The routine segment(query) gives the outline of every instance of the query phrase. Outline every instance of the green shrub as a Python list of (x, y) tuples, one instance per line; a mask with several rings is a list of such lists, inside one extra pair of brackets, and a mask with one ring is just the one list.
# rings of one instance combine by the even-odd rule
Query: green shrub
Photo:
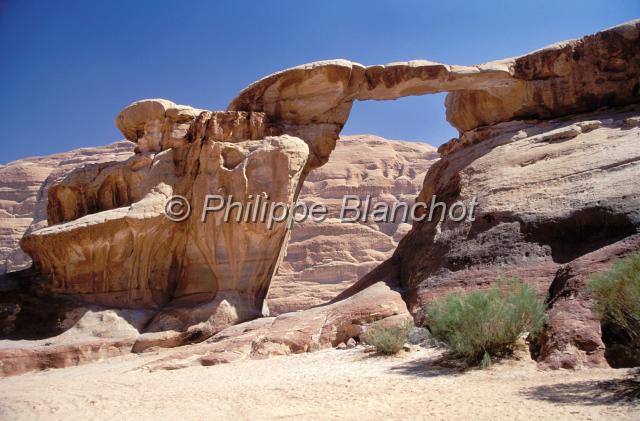
[(364, 335), (365, 342), (375, 347), (378, 353), (389, 355), (398, 353), (407, 341), (409, 335), (414, 326), (410, 320), (399, 324), (388, 326), (380, 325), (369, 328)]
[(593, 292), (596, 303), (596, 309), (605, 320), (623, 330), (630, 338), (632, 347), (640, 347), (640, 251), (614, 263), (609, 271), (594, 276), (589, 286)]
[(434, 300), (427, 308), (427, 325), (435, 339), (445, 343), (457, 357), (461, 357), (471, 364), (478, 364), (484, 367), (490, 365), (491, 357), (506, 355), (512, 351), (512, 347), (521, 335), (526, 332), (536, 333), (543, 326), (545, 305), (538, 297), (534, 288), (516, 279), (503, 279), (490, 289), (467, 292), (455, 292)]

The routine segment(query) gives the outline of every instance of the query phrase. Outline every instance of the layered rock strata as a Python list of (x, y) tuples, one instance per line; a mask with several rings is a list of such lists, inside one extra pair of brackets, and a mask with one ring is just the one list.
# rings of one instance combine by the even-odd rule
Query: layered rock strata
[(49, 186), (56, 184), (58, 179), (82, 165), (113, 162), (127, 159), (133, 154), (134, 144), (123, 140), (104, 147), (84, 148), (68, 152), (41, 157), (27, 158), (0, 166), (0, 274), (27, 268), (31, 262), (29, 257), (19, 246), (19, 241), (27, 230), (35, 230), (47, 226), (47, 198)]
[(408, 290), (415, 306), (420, 307), (441, 288), (479, 286), (501, 274), (522, 276), (536, 283), (541, 292), (546, 292), (558, 267), (594, 250), (636, 233), (640, 220), (640, 193), (636, 184), (629, 182), (640, 175), (639, 156), (640, 128), (633, 124), (640, 112), (637, 105), (624, 109), (610, 110), (545, 121), (514, 121), (465, 132), (463, 138), (480, 138), (448, 153), (429, 169), (419, 201), (434, 196), (447, 203), (476, 196), (479, 203), (474, 221), (440, 221), (440, 209), (431, 222), (415, 223), (411, 231), (402, 240), (392, 258), (360, 281), (358, 289), (378, 278), (392, 279)]
[[(358, 335), (359, 329), (341, 336), (342, 316), (331, 318), (334, 310), (364, 326), (375, 319), (407, 315), (403, 302), (387, 314), (371, 307), (368, 300), (387, 303), (401, 290), (418, 320), (430, 298), (451, 288), (482, 288), (507, 273), (534, 283), (543, 294), (549, 287), (559, 266), (637, 233), (640, 217), (640, 197), (635, 182), (639, 174), (637, 153), (640, 92), (640, 21), (633, 21), (587, 37), (550, 46), (524, 56), (473, 66), (457, 66), (421, 61), (367, 67), (344, 60), (313, 63), (276, 73), (249, 86), (222, 112), (202, 111), (160, 100), (144, 100), (130, 105), (116, 118), (123, 135), (138, 144), (136, 154), (125, 162), (81, 168), (49, 188), (47, 218), (51, 226), (28, 233), (20, 244), (33, 259), (41, 293), (70, 296), (84, 302), (128, 308), (150, 308), (157, 312), (133, 345), (135, 351), (205, 340), (218, 332), (214, 354), (230, 349), (251, 357), (307, 351)], [(459, 221), (416, 221), (391, 258), (329, 304), (318, 308), (232, 327), (228, 326), (259, 316), (272, 277), (282, 259), (288, 235), (286, 224), (269, 231), (260, 224), (222, 223), (216, 216), (203, 224), (192, 216), (177, 224), (163, 217), (166, 198), (176, 194), (186, 197), (195, 209), (201, 209), (205, 195), (212, 192), (230, 193), (246, 203), (252, 195), (267, 193), (272, 199), (291, 204), (297, 197), (306, 174), (327, 162), (354, 100), (382, 100), (445, 91), (451, 92), (446, 101), (448, 120), (462, 132), (441, 150), (443, 158), (429, 169), (419, 199), (427, 201), (435, 195), (447, 204), (476, 197), (479, 205), (474, 219)], [(256, 337), (278, 337), (262, 347)], [(300, 332), (305, 332), (301, 347), (295, 339)], [(292, 324), (279, 324), (278, 319), (297, 321)], [(209, 364), (197, 356), (185, 358)], [(215, 354), (211, 361), (227, 361)]]
[[(298, 198), (298, 202), (324, 204), (330, 212), (329, 218), (320, 225), (309, 220), (294, 224), (286, 255), (271, 283), (268, 296), (269, 310), (272, 315), (303, 309), (328, 301), (392, 255), (399, 240), (410, 228), (410, 224), (397, 221), (386, 223), (363, 222), (341, 223), (338, 218), (343, 194), (352, 194), (364, 198), (368, 193), (374, 202), (383, 201), (391, 206), (398, 202), (411, 203), (420, 190), (427, 170), (439, 157), (434, 148), (426, 144), (413, 142), (393, 141), (370, 135), (341, 136), (329, 163), (308, 175)], [(105, 147), (87, 148), (40, 158), (30, 158), (14, 162), (0, 168), (3, 175), (0, 186), (4, 199), (4, 208), (10, 216), (0, 219), (0, 229), (8, 233), (1, 238), (8, 243), (1, 251), (0, 260), (9, 272), (25, 268), (32, 262), (17, 244), (28, 228), (32, 231), (47, 226), (47, 193), (50, 185), (57, 186), (55, 196), (79, 193), (62, 193), (69, 188), (59, 182), (73, 170), (83, 166), (127, 160), (134, 154), (135, 143), (123, 141)], [(24, 181), (31, 183), (25, 187)]]
[(596, 312), (594, 299), (588, 285), (594, 274), (608, 270), (614, 261), (640, 249), (640, 235), (634, 235), (584, 255), (559, 268), (549, 289), (547, 300), (548, 306), (546, 326), (536, 343), (538, 358), (541, 366), (555, 369), (562, 368), (605, 367), (610, 365), (617, 367), (638, 365), (639, 355), (621, 360), (617, 354), (616, 344), (612, 343), (608, 350), (605, 343), (602, 326), (601, 315)]
[(420, 143), (393, 141), (369, 135), (341, 137), (329, 162), (324, 166), (313, 171), (307, 176), (298, 201), (304, 203), (325, 205), (329, 211), (327, 219), (320, 224), (309, 220), (294, 224), (286, 256), (272, 282), (267, 299), (270, 312), (274, 315), (303, 309), (329, 301), (356, 281), (392, 255), (399, 241), (411, 227), (410, 221), (403, 222), (400, 217), (384, 222), (375, 223), (371, 218), (352, 223), (343, 223), (339, 217), (344, 195), (356, 195), (364, 201), (369, 194), (372, 206), (382, 201), (391, 207), (398, 203), (412, 204), (421, 187), (427, 170), (439, 157), (432, 146)]
[(311, 352), (333, 347), (352, 338), (360, 339), (369, 326), (382, 322), (392, 325), (410, 321), (411, 317), (400, 295), (381, 282), (342, 301), (298, 312), (283, 314), (279, 316), (262, 318), (227, 328), (202, 343), (181, 348), (144, 368), (152, 371), (159, 370), (167, 370), (200, 365), (207, 366), (231, 362), (243, 359), (262, 359), (274, 356)]
[[(137, 153), (126, 161), (109, 164), (87, 165), (71, 173), (49, 188), (47, 211), (50, 226), (27, 234), (20, 245), (32, 257), (34, 268), (48, 278), (47, 290), (52, 293), (72, 295), (86, 302), (122, 308), (148, 308), (163, 309), (147, 327), (147, 331), (182, 330), (197, 323), (208, 323), (214, 332), (235, 322), (260, 316), (271, 277), (275, 270), (288, 234), (287, 224), (281, 223), (270, 229), (263, 222), (249, 223), (237, 222), (234, 212), (227, 223), (218, 212), (202, 222), (200, 213), (207, 194), (231, 195), (237, 201), (245, 204), (258, 195), (267, 194), (271, 200), (290, 204), (294, 201), (308, 152), (307, 144), (296, 138), (285, 135), (276, 137), (266, 136), (269, 130), (261, 114), (238, 112), (202, 112), (160, 100), (149, 100), (132, 104), (118, 116), (117, 123), (127, 137), (136, 134)], [(165, 217), (165, 203), (175, 194), (186, 198), (194, 212), (184, 221), (176, 223)]]
[(605, 106), (618, 106), (636, 103), (640, 95), (640, 21), (636, 20), (580, 39), (561, 42), (522, 56), (494, 61), (474, 66), (449, 65), (422, 60), (367, 66), (345, 60), (337, 60), (311, 63), (272, 74), (247, 87), (229, 105), (229, 110), (263, 112), (285, 132), (302, 138), (309, 144), (311, 153), (308, 166), (314, 168), (326, 163), (355, 100), (391, 100), (407, 96), (450, 91), (446, 100), (447, 120), (461, 132), (500, 122), (521, 119), (549, 118), (592, 110)]

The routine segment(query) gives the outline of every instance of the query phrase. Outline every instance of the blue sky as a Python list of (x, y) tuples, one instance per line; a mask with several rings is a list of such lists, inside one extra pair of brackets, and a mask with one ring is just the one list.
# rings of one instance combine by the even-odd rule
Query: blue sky
[[(350, 1), (162, 1), (30, 1), (0, 0), (0, 164), (32, 155), (44, 155), (84, 146), (103, 145), (122, 138), (112, 120), (125, 105), (139, 99), (159, 97), (205, 109), (224, 109), (236, 93), (251, 82), (277, 70), (312, 61), (343, 57), (366, 65), (425, 58), (451, 64), (472, 64), (525, 53), (556, 41), (578, 37), (640, 16), (639, 0), (575, 1)], [(343, 134), (374, 133), (388, 138), (424, 141), (437, 146), (457, 134), (444, 119), (443, 94), (379, 102), (356, 102)]]

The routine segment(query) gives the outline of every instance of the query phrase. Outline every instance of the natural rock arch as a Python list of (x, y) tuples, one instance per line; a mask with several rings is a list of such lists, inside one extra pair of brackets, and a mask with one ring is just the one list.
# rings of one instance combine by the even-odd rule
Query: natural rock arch
[[(636, 20), (580, 39), (557, 43), (525, 55), (472, 66), (449, 65), (423, 60), (368, 66), (346, 60), (335, 60), (310, 63), (274, 73), (248, 86), (230, 104), (227, 110), (261, 112), (284, 132), (301, 138), (309, 144), (311, 156), (306, 168), (310, 169), (326, 163), (355, 100), (392, 100), (406, 96), (449, 92), (446, 100), (447, 120), (462, 133), (483, 126), (516, 119), (531, 118), (548, 118), (596, 109), (602, 106), (618, 106), (638, 102), (640, 87), (637, 76), (640, 71), (638, 37), (640, 21)], [(604, 58), (601, 51), (609, 51)]]
[[(307, 173), (327, 162), (354, 100), (391, 100), (406, 96), (449, 91), (446, 103), (448, 121), (463, 134), (439, 150), (444, 154), (484, 139), (480, 127), (514, 119), (555, 117), (610, 106), (639, 102), (640, 49), (638, 20), (581, 39), (560, 43), (520, 57), (473, 66), (460, 66), (418, 61), (369, 66), (342, 60), (316, 62), (275, 73), (245, 88), (224, 112), (204, 111), (162, 100), (143, 100), (130, 105), (119, 114), (115, 122), (126, 138), (138, 144), (136, 156), (124, 162), (78, 169), (49, 190), (48, 219), (52, 226), (26, 234), (20, 245), (32, 257), (35, 269), (46, 277), (46, 288), (55, 293), (71, 295), (98, 304), (124, 307), (161, 309), (146, 330), (156, 333), (168, 330), (181, 331), (179, 339), (151, 337), (143, 347), (163, 342), (174, 344), (203, 339), (231, 324), (258, 316), (271, 279), (287, 246), (288, 230), (283, 224), (268, 232), (261, 226), (225, 225), (217, 218), (202, 226), (193, 217), (178, 225), (166, 220), (162, 214), (167, 197), (177, 194), (190, 198), (195, 208), (201, 208), (204, 196), (213, 190), (236, 194), (244, 199), (266, 190), (271, 197), (292, 204)], [(235, 155), (233, 169), (225, 164), (225, 155)], [(201, 323), (195, 332), (186, 330)]]

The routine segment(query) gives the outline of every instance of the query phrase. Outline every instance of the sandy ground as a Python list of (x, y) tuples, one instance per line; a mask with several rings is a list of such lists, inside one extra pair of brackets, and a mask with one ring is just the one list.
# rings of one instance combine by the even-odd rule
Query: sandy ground
[(148, 372), (139, 368), (159, 355), (129, 355), (78, 367), (27, 374), (0, 380), (0, 419), (181, 419), (243, 420), (266, 419), (472, 419), (476, 420), (601, 419), (640, 419), (640, 405), (620, 401), (610, 387), (620, 385), (627, 370), (598, 369), (573, 372), (567, 371), (539, 372), (532, 362), (512, 362), (497, 364), (488, 370), (473, 370), (462, 374), (432, 365), (439, 354), (437, 350), (420, 348), (394, 357), (377, 357), (359, 347), (351, 350), (327, 350), (316, 353), (241, 362), (210, 367), (195, 367), (173, 371)]

